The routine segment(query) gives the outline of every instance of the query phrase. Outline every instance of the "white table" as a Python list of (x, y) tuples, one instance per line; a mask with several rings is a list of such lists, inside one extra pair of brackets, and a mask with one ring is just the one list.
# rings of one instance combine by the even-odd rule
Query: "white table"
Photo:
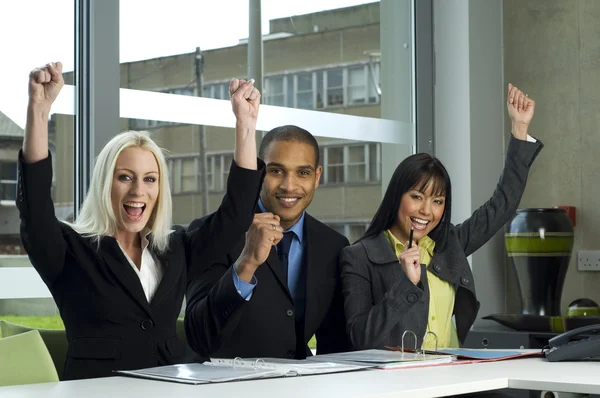
[(282, 378), (204, 385), (188, 385), (124, 377), (118, 377), (7, 387), (0, 388), (0, 398), (31, 398), (35, 397), (62, 398), (117, 398), (121, 397), (132, 398), (171, 397), (182, 398), (216, 397), (263, 398), (277, 397), (302, 398), (367, 397), (387, 398), (408, 397), (438, 397), (508, 388), (532, 390), (544, 390), (579, 393), (600, 394), (600, 362), (577, 363), (573, 362), (550, 363), (541, 358), (529, 358), (487, 363), (439, 366), (423, 368), (388, 370), (371, 370), (336, 374)]

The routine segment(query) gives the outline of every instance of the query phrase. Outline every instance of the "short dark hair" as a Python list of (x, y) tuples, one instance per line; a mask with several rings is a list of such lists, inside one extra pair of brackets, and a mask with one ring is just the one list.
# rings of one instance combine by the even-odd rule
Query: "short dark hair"
[(438, 225), (427, 235), (436, 242), (435, 251), (441, 251), (445, 249), (451, 221), (451, 181), (446, 169), (440, 160), (426, 153), (420, 153), (408, 157), (401, 162), (393, 173), (383, 199), (378, 209), (362, 239), (373, 237), (390, 228), (396, 220), (402, 196), (410, 190), (415, 189), (423, 193), (430, 185), (434, 195), (445, 195), (445, 206), (443, 215)]
[(320, 156), (318, 143), (314, 136), (311, 133), (304, 129), (294, 125), (285, 125), (283, 126), (275, 127), (264, 136), (261, 142), (258, 155), (263, 161), (266, 152), (273, 141), (292, 141), (307, 144), (313, 147), (315, 155), (315, 167), (319, 167)]

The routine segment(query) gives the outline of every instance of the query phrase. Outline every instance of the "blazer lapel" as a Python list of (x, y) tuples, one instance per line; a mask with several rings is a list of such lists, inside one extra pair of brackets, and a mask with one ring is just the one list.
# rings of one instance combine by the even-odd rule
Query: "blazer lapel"
[(100, 253), (108, 267), (123, 286), (125, 291), (130, 294), (135, 301), (151, 315), (152, 312), (142, 287), (140, 280), (124, 255), (116, 240), (111, 237), (104, 237), (101, 241), (100, 246), (101, 250)]

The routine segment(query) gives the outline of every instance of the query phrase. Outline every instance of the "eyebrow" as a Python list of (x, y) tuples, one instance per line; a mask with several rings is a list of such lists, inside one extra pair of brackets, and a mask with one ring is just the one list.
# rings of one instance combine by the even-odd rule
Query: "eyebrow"
[[(267, 164), (267, 167), (277, 167), (285, 169), (287, 169), (288, 168), (284, 165), (279, 163), (273, 162)], [(309, 169), (313, 171), (315, 170), (315, 167), (311, 165), (302, 165), (295, 168), (298, 169)]]
[[(447, 196), (444, 194), (440, 194), (438, 195), (430, 195), (431, 197), (436, 198), (444, 198)], [(426, 193), (415, 188), (411, 189), (407, 192), (413, 191), (418, 192), (424, 195), (426, 195)]]
[[(130, 169), (124, 168), (118, 168), (120, 169), (115, 169), (115, 173), (117, 171), (125, 171), (129, 172), (133, 174), (137, 174), (137, 173)], [(150, 171), (146, 173), (143, 175), (154, 174), (159, 174), (158, 171)]]

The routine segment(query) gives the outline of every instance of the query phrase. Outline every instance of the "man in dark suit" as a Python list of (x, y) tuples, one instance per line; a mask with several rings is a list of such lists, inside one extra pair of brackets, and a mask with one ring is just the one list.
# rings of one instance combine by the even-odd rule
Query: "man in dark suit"
[[(346, 238), (309, 215), (305, 210), (311, 202), (322, 172), (317, 141), (309, 132), (296, 126), (282, 126), (269, 131), (260, 143), (259, 156), (266, 164), (266, 172), (254, 221), (243, 240), (231, 243), (232, 248), (227, 255), (204, 266), (188, 282), (185, 325), (188, 344), (203, 357), (273, 357), (302, 359), (312, 354), (306, 343), (316, 334), (317, 354), (346, 351), (349, 347), (346, 331), (340, 284), (339, 256), (341, 249), (349, 244)], [(198, 219), (188, 229), (191, 233), (202, 224)]]

